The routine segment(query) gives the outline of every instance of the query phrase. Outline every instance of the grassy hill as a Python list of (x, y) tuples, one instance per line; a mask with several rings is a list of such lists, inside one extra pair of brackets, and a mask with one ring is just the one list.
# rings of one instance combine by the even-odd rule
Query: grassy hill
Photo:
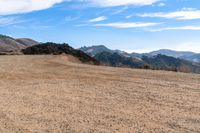
[(78, 58), (81, 61), (85, 63), (89, 63), (98, 65), (100, 63), (97, 60), (92, 57), (91, 57), (83, 52), (79, 50), (77, 50), (71, 47), (67, 44), (59, 44), (48, 42), (46, 43), (44, 43), (37, 45), (32, 46), (22, 50), (21, 52), (26, 55), (51, 55), (49, 54), (57, 55), (64, 54), (71, 55)]

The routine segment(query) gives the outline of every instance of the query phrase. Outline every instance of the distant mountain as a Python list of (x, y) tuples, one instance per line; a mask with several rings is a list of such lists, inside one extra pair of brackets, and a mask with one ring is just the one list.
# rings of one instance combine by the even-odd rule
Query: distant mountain
[(137, 68), (141, 68), (145, 65), (143, 61), (142, 60), (138, 58), (128, 57), (122, 55), (118, 53), (117, 53), (104, 52), (100, 53), (94, 56), (94, 58), (101, 62), (102, 63), (106, 65), (117, 67), (124, 67)]
[(5, 54), (13, 52), (18, 52), (22, 49), (27, 47), (30, 46), (38, 44), (39, 43), (35, 41), (30, 39), (15, 39), (11, 37), (3, 35), (0, 35), (0, 52), (1, 54)]
[(123, 67), (136, 68), (140, 68), (158, 70), (164, 70), (182, 72), (189, 72), (200, 73), (200, 64), (192, 62), (177, 58), (171, 57), (164, 55), (158, 55), (149, 57), (147, 56), (142, 56), (141, 58), (135, 57), (126, 57), (116, 53), (103, 52), (96, 55), (95, 58), (96, 59), (102, 63), (108, 65), (116, 67)]
[(94, 58), (86, 54), (80, 50), (77, 50), (71, 47), (67, 44), (58, 44), (50, 42), (48, 42), (46, 43), (39, 44), (37, 45), (31, 46), (25, 49), (22, 49), (21, 52), (26, 55), (46, 55), (51, 54), (55, 55), (66, 54), (71, 55), (77, 58), (81, 61), (85, 63), (88, 63), (98, 65), (99, 63), (99, 61), (98, 61)]
[(144, 54), (144, 55), (151, 56), (159, 55), (160, 54), (173, 57), (177, 58), (182, 57), (188, 57), (193, 55), (196, 53), (191, 52), (189, 52), (185, 51), (187, 52), (181, 51), (177, 51), (165, 49), (161, 49), (161, 50), (154, 51), (149, 53)]
[(155, 56), (160, 55), (158, 54), (169, 56), (176, 58), (180, 58), (186, 60), (195, 62), (199, 62), (200, 64), (200, 54), (194, 53), (195, 52), (183, 51), (177, 51), (165, 49), (161, 49), (161, 50), (154, 51), (147, 53), (140, 54), (138, 53), (128, 53), (123, 51), (117, 50), (112, 50), (108, 48), (103, 45), (97, 45), (99, 46), (83, 47), (79, 49), (86, 53), (92, 56), (95, 56), (100, 53), (105, 52), (113, 53), (117, 53), (123, 56), (128, 57), (136, 57), (140, 58), (144, 56), (152, 57)]
[(199, 54), (192, 52), (184, 51), (186, 52), (182, 51), (177, 51), (165, 49), (160, 49), (162, 50), (155, 51), (148, 53), (142, 54), (149, 57), (154, 56), (160, 54), (169, 56), (177, 58), (180, 58), (186, 60), (195, 62), (199, 62), (200, 64), (200, 54)]
[(197, 63), (193, 62), (178, 58), (176, 58), (164, 55), (158, 54), (160, 55), (158, 55), (151, 57), (143, 56), (142, 59), (146, 64), (147, 65), (152, 69), (161, 70), (167, 70), (181, 72), (187, 72), (200, 73), (200, 63)]
[(87, 47), (85, 46), (80, 48), (80, 50), (86, 53), (91, 56), (94, 56), (100, 53), (105, 52), (113, 53), (117, 53), (124, 56), (128, 57), (131, 56), (127, 53), (123, 51), (117, 50), (112, 50), (103, 45), (99, 45), (95, 46)]
[(112, 53), (112, 50), (109, 49), (103, 45), (99, 45), (95, 46), (87, 47), (85, 46), (80, 48), (80, 50), (92, 56), (96, 56), (94, 55), (104, 52), (108, 52)]
[(184, 57), (185, 56), (181, 57), (179, 57), (190, 61), (196, 62), (199, 62), (200, 64), (200, 54), (195, 54), (190, 56)]

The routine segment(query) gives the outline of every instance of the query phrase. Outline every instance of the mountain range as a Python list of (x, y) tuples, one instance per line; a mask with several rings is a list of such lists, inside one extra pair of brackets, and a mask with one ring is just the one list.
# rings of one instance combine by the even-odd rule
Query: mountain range
[(200, 62), (200, 53), (196, 53), (188, 51), (178, 51), (166, 49), (162, 49), (155, 51), (154, 51), (147, 53), (129, 53), (119, 50), (112, 50), (108, 48), (103, 45), (96, 45), (98, 46), (85, 47), (85, 46), (80, 48), (80, 50), (81, 50), (88, 54), (92, 56), (94, 56), (102, 52), (118, 53), (118, 54), (128, 57), (140, 57), (145, 56), (152, 57), (160, 54), (161, 55), (172, 56), (170, 57), (178, 58), (194, 62)]
[[(149, 69), (162, 70), (166, 70), (184, 72), (191, 72), (200, 73), (200, 62), (198, 62), (198, 60), (193, 61), (194, 58), (191, 59), (188, 58), (190, 57), (198, 54), (190, 52), (181, 52), (169, 50), (163, 50), (155, 51), (148, 53), (141, 54), (137, 53), (128, 53), (118, 50), (113, 50), (109, 49), (102, 45), (98, 45), (100, 46), (83, 47), (79, 49), (81, 50), (88, 54), (92, 56), (103, 64), (116, 67), (121, 67), (140, 68)], [(195, 58), (199, 59), (197, 55)]]
[(103, 45), (88, 47), (83, 47), (79, 49), (75, 49), (67, 44), (59, 44), (50, 42), (44, 43), (40, 43), (31, 39), (25, 38), (15, 39), (11, 37), (3, 35), (0, 35), (0, 54), (4, 55), (5, 54), (15, 54), (36, 55), (51, 54), (56, 55), (61, 54), (65, 54), (73, 56), (81, 61), (81, 62), (86, 63), (98, 65), (100, 64), (105, 65), (116, 67), (141, 68), (139, 69), (167, 70), (182, 72), (189, 72), (200, 73), (200, 61), (199, 54), (191, 52), (181, 52), (169, 50), (160, 50), (142, 54), (136, 53), (129, 53), (119, 50), (112, 50), (108, 48)]

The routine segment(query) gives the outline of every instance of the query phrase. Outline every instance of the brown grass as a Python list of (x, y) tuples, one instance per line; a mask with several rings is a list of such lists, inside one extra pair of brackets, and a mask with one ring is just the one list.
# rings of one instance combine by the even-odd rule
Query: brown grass
[(26, 133), (33, 132), (46, 133), (50, 132), (55, 133), (91, 133), (95, 132), (120, 133), (149, 132), (200, 132), (200, 75), (170, 72), (132, 69), (128, 69), (94, 66), (79, 64), (77, 60), (72, 57), (60, 56), (50, 56), (0, 56), (0, 133), (14, 133), (18, 132)]

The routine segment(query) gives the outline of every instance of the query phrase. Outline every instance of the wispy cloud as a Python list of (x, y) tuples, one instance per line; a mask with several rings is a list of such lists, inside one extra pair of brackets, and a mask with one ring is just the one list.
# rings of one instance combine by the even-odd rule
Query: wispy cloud
[(60, 3), (64, 1), (65, 0), (0, 0), (0, 15), (9, 15), (14, 14), (25, 13), (33, 11), (41, 10), (49, 8), (58, 3)]
[(24, 22), (24, 20), (22, 20), (17, 17), (0, 17), (0, 26), (5, 26), (17, 24)]
[(102, 16), (89, 20), (89, 22), (98, 22), (102, 21), (107, 20), (107, 17), (103, 16)]
[(115, 14), (119, 14), (127, 10), (128, 8), (128, 6), (126, 6), (122, 8), (112, 13), (112, 14), (117, 15)]
[(182, 26), (178, 27), (167, 27), (155, 29), (147, 29), (147, 31), (154, 32), (158, 32), (170, 30), (187, 30), (196, 31), (200, 31), (200, 26)]
[(120, 6), (133, 5), (141, 6), (144, 5), (150, 5), (159, 1), (161, 0), (80, 0), (83, 1), (89, 2), (97, 6), (106, 7)]
[(129, 22), (116, 22), (114, 23), (110, 23), (96, 24), (93, 26), (103, 27), (107, 27), (122, 28), (134, 28), (149, 27), (158, 25), (161, 23), (147, 23), (139, 22), (141, 23)]
[(161, 12), (155, 13), (149, 13), (139, 14), (136, 16), (145, 17), (155, 17), (162, 18), (166, 18), (170, 19), (170, 18), (182, 20), (189, 20), (196, 19), (200, 19), (200, 10), (185, 8), (179, 11), (165, 13)]

